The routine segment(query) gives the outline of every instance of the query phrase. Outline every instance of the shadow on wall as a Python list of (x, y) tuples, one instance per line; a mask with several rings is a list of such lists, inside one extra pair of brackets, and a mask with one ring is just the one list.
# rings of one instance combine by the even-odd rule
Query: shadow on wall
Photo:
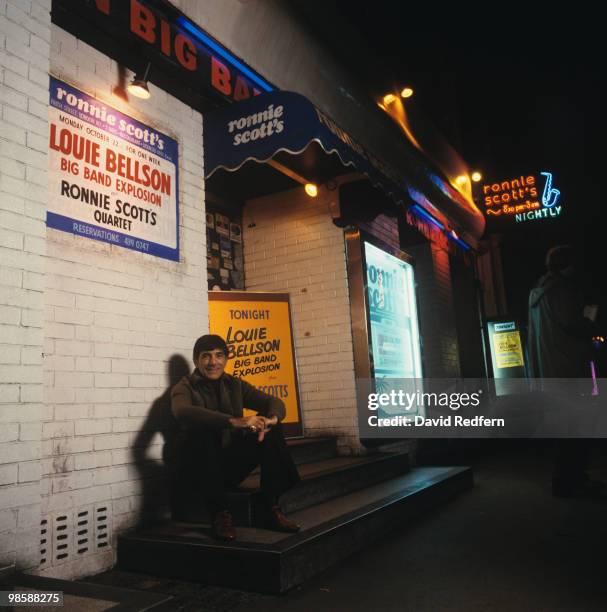
[[(181, 506), (178, 482), (179, 471), (178, 467), (179, 429), (177, 421), (172, 415), (170, 397), (171, 389), (182, 377), (190, 374), (189, 363), (180, 355), (174, 355), (169, 358), (167, 369), (168, 387), (153, 403), (143, 426), (136, 437), (132, 451), (134, 462), (142, 482), (142, 504), (140, 510), (140, 523), (151, 523), (168, 518), (167, 509), (174, 509)], [(147, 456), (148, 450), (158, 432), (162, 435), (163, 441), (162, 462)]]

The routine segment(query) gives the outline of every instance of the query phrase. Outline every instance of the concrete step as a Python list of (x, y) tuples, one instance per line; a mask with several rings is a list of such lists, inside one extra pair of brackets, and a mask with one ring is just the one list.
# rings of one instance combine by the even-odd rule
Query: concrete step
[(466, 467), (444, 468), (443, 467), (415, 468), (408, 473), (323, 503), (292, 513), (291, 517), (303, 526), (301, 533), (290, 535), (249, 527), (238, 528), (238, 540), (227, 543), (218, 542), (211, 537), (209, 525), (170, 523), (152, 528), (130, 532), (118, 539), (118, 562), (120, 569), (256, 591), (271, 593), (280, 593), (292, 588), (392, 531), (409, 525), (411, 521), (450, 499), (473, 484), (472, 470)]
[[(318, 504), (406, 473), (410, 469), (408, 453), (380, 453), (375, 455), (362, 457), (337, 457), (298, 466), (299, 472), (302, 480), (298, 485), (284, 495), (280, 502), (284, 512), (291, 513)], [(253, 513), (252, 525), (261, 524), (256, 518), (255, 510), (259, 510), (262, 501), (259, 489), (259, 475), (253, 474), (242, 483), (241, 488), (251, 493)]]
[(287, 444), (290, 450), (293, 459), (296, 465), (319, 461), (337, 456), (337, 442), (336, 438), (307, 437), (309, 438), (291, 439), (287, 440)]
[[(360, 457), (335, 457), (298, 465), (298, 470), (302, 480), (281, 498), (281, 506), (286, 513), (294, 512), (383, 481), (407, 472), (410, 466), (407, 453), (379, 453), (375, 455)], [(236, 524), (246, 526), (259, 526), (264, 524), (267, 519), (260, 489), (260, 474), (254, 471), (239, 487), (238, 491), (229, 493), (230, 508)], [(209, 516), (203, 507), (190, 510), (186, 518), (188, 522), (209, 522)]]

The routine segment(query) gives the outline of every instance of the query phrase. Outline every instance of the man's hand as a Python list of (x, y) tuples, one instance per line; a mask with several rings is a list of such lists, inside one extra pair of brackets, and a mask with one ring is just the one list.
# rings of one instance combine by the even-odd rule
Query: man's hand
[(261, 442), (270, 428), (278, 423), (278, 419), (276, 416), (269, 418), (258, 415), (248, 417), (232, 418), (229, 420), (233, 427), (241, 429), (247, 429), (254, 433), (258, 432), (258, 441)]
[(269, 432), (270, 428), (278, 423), (278, 417), (274, 416), (270, 418), (264, 417), (260, 417), (265, 421), (264, 428), (259, 432), (258, 437), (258, 442), (262, 442), (264, 438), (266, 433)]

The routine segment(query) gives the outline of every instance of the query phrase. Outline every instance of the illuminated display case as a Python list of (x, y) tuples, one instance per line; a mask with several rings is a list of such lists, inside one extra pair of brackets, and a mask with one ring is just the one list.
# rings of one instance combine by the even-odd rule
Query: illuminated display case
[(423, 377), (421, 347), (417, 309), (413, 260), (406, 254), (356, 230), (347, 232), (346, 237), (356, 377), (360, 379), (375, 379), (377, 386), (382, 386), (381, 379), (419, 379)]
[(418, 321), (415, 294), (414, 272), (412, 264), (381, 249), (365, 240), (363, 242), (364, 268), (370, 337), (370, 349), (374, 378), (410, 379), (422, 377)]

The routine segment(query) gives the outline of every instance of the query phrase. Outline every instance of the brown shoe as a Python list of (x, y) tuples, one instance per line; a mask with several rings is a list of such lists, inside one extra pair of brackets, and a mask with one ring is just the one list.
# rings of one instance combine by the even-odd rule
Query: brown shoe
[(289, 533), (295, 533), (299, 532), (301, 528), (299, 525), (287, 518), (278, 505), (274, 505), (270, 510), (271, 518), (271, 529), (282, 532)]
[(222, 540), (234, 540), (236, 537), (236, 531), (233, 522), (232, 514), (226, 510), (225, 511), (217, 512), (215, 515), (213, 523), (213, 533), (216, 538)]

